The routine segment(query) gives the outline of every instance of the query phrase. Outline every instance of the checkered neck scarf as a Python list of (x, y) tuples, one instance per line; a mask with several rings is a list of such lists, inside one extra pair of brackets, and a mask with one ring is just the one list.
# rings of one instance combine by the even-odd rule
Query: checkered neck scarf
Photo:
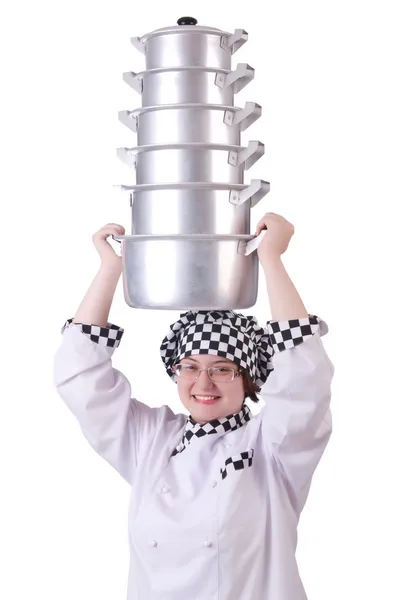
[(267, 331), (260, 327), (255, 317), (242, 315), (231, 310), (224, 311), (189, 311), (181, 314), (180, 319), (170, 326), (170, 330), (163, 340), (160, 349), (161, 357), (169, 376), (176, 382), (176, 376), (172, 369), (173, 365), (184, 358), (199, 354), (205, 354), (218, 355), (231, 361), (243, 368), (247, 369), (252, 379), (261, 388), (274, 368), (271, 361), (274, 351)]
[(252, 414), (247, 404), (243, 403), (241, 410), (237, 413), (219, 419), (215, 419), (203, 424), (198, 424), (190, 415), (187, 421), (182, 439), (171, 455), (174, 456), (179, 453), (183, 452), (192, 441), (192, 440), (201, 438), (206, 435), (221, 433), (226, 433), (230, 431), (233, 431), (246, 424), (251, 419)]

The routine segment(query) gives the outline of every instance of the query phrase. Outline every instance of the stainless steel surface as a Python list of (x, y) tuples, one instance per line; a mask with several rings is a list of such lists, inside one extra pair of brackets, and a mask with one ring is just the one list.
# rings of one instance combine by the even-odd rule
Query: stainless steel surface
[(196, 104), (170, 105), (138, 108), (132, 111), (119, 111), (119, 120), (137, 134), (137, 145), (199, 142), (234, 145), (240, 145), (241, 132), (245, 130), (261, 116), (261, 106), (252, 102), (247, 102), (243, 108), (218, 105), (205, 105)]
[(139, 192), (134, 194), (131, 208), (132, 230), (135, 234), (207, 234), (245, 234), (250, 227), (250, 204), (246, 202), (240, 206), (234, 205), (228, 201), (229, 194), (227, 190), (204, 191), (195, 189), (191, 190), (172, 190), (166, 189), (161, 191)]
[(131, 71), (123, 74), (123, 79), (135, 92), (131, 97), (139, 99), (139, 107), (129, 107), (119, 113), (119, 120), (130, 129), (134, 137), (130, 148), (118, 148), (118, 155), (130, 168), (135, 184), (120, 186), (131, 205), (132, 235), (118, 237), (122, 247), (124, 296), (128, 306), (139, 308), (186, 310), (199, 309), (249, 308), (255, 304), (257, 296), (258, 263), (256, 249), (260, 239), (250, 235), (250, 210), (269, 192), (270, 184), (257, 178), (247, 185), (244, 180), (245, 173), (264, 153), (264, 144), (256, 140), (246, 142), (241, 135), (261, 116), (261, 107), (254, 102), (247, 102), (244, 107), (236, 106), (235, 97), (254, 77), (254, 70), (248, 63), (238, 63), (233, 69), (232, 56), (247, 40), (249, 34), (241, 28), (232, 33), (209, 27), (198, 26), (194, 18), (182, 17), (176, 26), (163, 28), (139, 37), (131, 38), (131, 42), (145, 57), (145, 69), (138, 73)]
[(244, 182), (244, 170), (249, 168), (264, 154), (264, 145), (257, 141), (252, 141), (246, 148), (235, 146), (200, 144), (178, 144), (142, 146), (134, 148), (118, 148), (118, 155), (127, 165), (136, 169), (136, 184), (156, 184), (190, 182), (226, 182), (232, 184)]
[(246, 234), (250, 229), (251, 208), (261, 200), (269, 190), (269, 184), (261, 180), (253, 180), (250, 185), (237, 185), (232, 189), (225, 185), (207, 184), (187, 184), (155, 186), (121, 186), (122, 191), (130, 194), (131, 216), (131, 231), (135, 234), (141, 235), (182, 234)]
[(234, 106), (234, 96), (248, 84), (254, 77), (254, 69), (245, 63), (240, 63), (234, 71), (223, 70), (207, 67), (184, 67), (147, 70), (139, 73), (131, 72), (123, 72), (123, 80), (141, 95), (141, 106), (194, 103), (207, 104), (217, 104)]
[(140, 37), (132, 37), (131, 42), (141, 53), (145, 54), (146, 65), (147, 69), (151, 69), (171, 66), (183, 66), (187, 64), (194, 66), (204, 66), (230, 69), (231, 57), (248, 39), (248, 33), (242, 29), (236, 29), (233, 34), (215, 28), (196, 26), (175, 26), (160, 29)]
[(168, 236), (143, 236), (133, 235), (115, 237), (121, 244), (123, 271), (123, 287), (125, 300), (128, 305), (135, 308), (183, 310), (195, 309), (208, 310), (233, 307), (237, 309), (249, 308), (255, 304), (257, 298), (258, 282), (258, 260), (256, 251), (245, 256), (245, 248), (248, 241), (254, 239), (252, 235), (232, 236), (186, 235)]

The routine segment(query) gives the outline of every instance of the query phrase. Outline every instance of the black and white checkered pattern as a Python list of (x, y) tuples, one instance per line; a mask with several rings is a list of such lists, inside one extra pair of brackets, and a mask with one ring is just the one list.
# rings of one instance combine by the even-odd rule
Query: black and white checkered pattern
[(225, 462), (225, 467), (220, 469), (222, 480), (226, 478), (229, 472), (238, 471), (252, 466), (253, 463), (254, 449), (250, 449), (237, 455), (232, 456), (228, 458)]
[[(328, 332), (328, 325), (314, 314), (304, 318), (282, 321), (267, 321), (268, 333), (257, 325), (256, 318), (243, 316), (231, 311), (190, 311), (181, 315), (181, 319), (175, 323), (161, 345), (161, 355), (169, 375), (176, 381), (176, 378), (171, 368), (175, 361), (191, 355), (203, 353), (220, 355), (248, 369), (253, 378), (257, 375), (257, 385), (261, 387), (273, 368), (271, 358), (273, 354), (298, 345), (316, 332), (319, 327), (321, 336)], [(74, 323), (93, 342), (109, 347), (118, 348), (125, 330), (121, 327), (110, 323), (105, 327), (92, 324)], [(74, 322), (70, 317), (63, 326), (61, 333)], [(234, 318), (235, 327), (230, 325), (231, 319)], [(207, 316), (207, 322), (202, 318)]]
[(309, 315), (308, 317), (281, 321), (267, 321), (270, 339), (274, 352), (280, 352), (298, 345), (304, 342), (306, 338), (310, 337), (320, 328), (320, 334), (323, 335), (328, 331), (328, 327), (325, 322), (315, 315)]
[[(125, 329), (111, 323), (108, 323), (106, 327), (91, 324), (76, 323), (72, 324), (79, 327), (80, 331), (88, 336), (90, 340), (100, 345), (116, 348), (118, 347), (122, 338)], [(66, 321), (61, 330), (61, 333), (73, 323), (73, 319), (71, 318)]]
[(252, 418), (252, 414), (247, 404), (243, 403), (241, 410), (235, 414), (229, 415), (223, 418), (212, 420), (204, 424), (197, 423), (191, 416), (189, 416), (181, 442), (173, 452), (171, 456), (174, 456), (184, 451), (189, 444), (194, 440), (209, 434), (224, 433), (235, 430), (244, 425)]
[(247, 370), (258, 387), (262, 387), (273, 368), (271, 358), (274, 353), (297, 345), (303, 342), (306, 337), (313, 335), (318, 328), (320, 320), (317, 316), (311, 315), (305, 318), (285, 321), (268, 321), (269, 331), (260, 327), (255, 317), (242, 315), (231, 310), (224, 311), (189, 311), (180, 315), (180, 319), (170, 326), (170, 330), (162, 342), (160, 349), (160, 354), (169, 376), (176, 382), (176, 376), (171, 368), (176, 362), (193, 355), (202, 354), (218, 355), (228, 359)]

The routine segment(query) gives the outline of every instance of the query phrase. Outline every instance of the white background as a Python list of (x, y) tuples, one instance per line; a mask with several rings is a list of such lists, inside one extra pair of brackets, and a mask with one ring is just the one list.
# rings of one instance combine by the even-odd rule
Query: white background
[[(334, 434), (313, 480), (313, 487), (300, 522), (297, 558), (309, 600), (397, 599), (396, 550), (396, 339), (395, 293), (396, 227), (393, 217), (396, 206), (396, 23), (392, 15), (393, 2), (316, 1), (240, 2), (233, 9), (230, 2), (164, 2), (22, 1), (2, 7), (0, 30), (1, 80), (1, 283), (2, 334), (0, 448), (1, 473), (0, 592), (1, 599), (116, 600), (125, 599), (128, 563), (127, 524), (128, 485), (86, 443), (72, 415), (62, 403), (52, 384), (52, 360), (59, 344), (62, 322), (73, 316), (100, 263), (90, 238), (103, 223), (120, 222), (130, 232), (129, 199), (113, 191), (112, 184), (132, 183), (132, 174), (115, 156), (115, 147), (134, 145), (134, 135), (117, 121), (118, 110), (138, 108), (140, 97), (122, 81), (122, 72), (144, 70), (144, 57), (130, 45), (129, 38), (172, 25), (184, 14), (195, 16), (200, 24), (227, 30), (246, 28), (250, 37), (235, 59), (255, 67), (255, 79), (238, 95), (238, 106), (249, 100), (262, 104), (263, 116), (242, 136), (265, 142), (265, 155), (249, 173), (272, 183), (270, 193), (253, 209), (252, 227), (266, 211), (278, 212), (293, 223), (296, 231), (283, 261), (309, 312), (320, 315), (331, 328), (323, 342), (336, 368), (333, 386)], [(168, 378), (161, 363), (158, 345), (179, 312), (132, 310), (123, 300), (121, 282), (109, 318), (126, 329), (113, 363), (129, 377), (135, 397), (155, 407), (167, 402), (174, 410), (181, 410), (175, 386)], [(262, 272), (257, 305), (244, 313), (256, 315), (263, 324), (270, 316)]]

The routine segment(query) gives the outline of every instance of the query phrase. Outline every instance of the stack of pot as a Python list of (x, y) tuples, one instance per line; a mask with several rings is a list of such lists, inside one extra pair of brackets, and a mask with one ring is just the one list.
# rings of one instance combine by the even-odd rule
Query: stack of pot
[(123, 78), (141, 97), (141, 106), (134, 110), (121, 111), (118, 118), (137, 135), (136, 147), (117, 149), (118, 156), (135, 171), (135, 184), (118, 186), (130, 196), (132, 227), (131, 235), (115, 237), (122, 245), (124, 298), (129, 306), (138, 308), (182, 310), (242, 309), (252, 307), (257, 300), (258, 264), (254, 235), (250, 235), (250, 210), (270, 189), (269, 183), (258, 179), (245, 184), (244, 173), (264, 154), (264, 144), (259, 141), (250, 141), (245, 146), (241, 145), (241, 133), (261, 116), (261, 107), (253, 102), (247, 102), (244, 107), (235, 106), (235, 95), (254, 78), (254, 69), (246, 63), (240, 63), (232, 70), (232, 57), (249, 37), (244, 30), (238, 29), (233, 34), (213, 28), (197, 26), (197, 21), (190, 17), (182, 17), (174, 27), (168, 27), (131, 39), (134, 46), (145, 55), (146, 71), (124, 73)]

